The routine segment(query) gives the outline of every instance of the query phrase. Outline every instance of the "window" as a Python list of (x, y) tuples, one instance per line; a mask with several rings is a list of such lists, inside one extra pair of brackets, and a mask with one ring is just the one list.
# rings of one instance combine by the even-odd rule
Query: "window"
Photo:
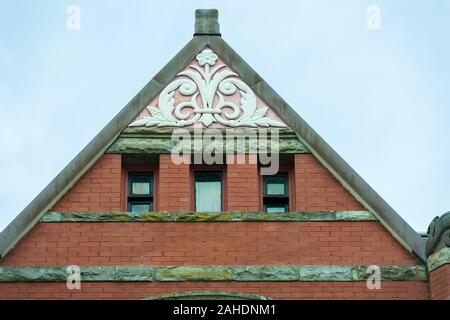
[(222, 212), (222, 176), (221, 172), (202, 171), (198, 171), (194, 173), (195, 195), (195, 212)]
[(138, 213), (147, 212), (151, 212), (153, 209), (153, 178), (152, 173), (145, 172), (140, 172), (138, 173), (129, 173), (128, 178), (128, 211)]
[(280, 212), (286, 212), (289, 210), (288, 181), (288, 172), (283, 172), (275, 175), (263, 177), (263, 201), (264, 211), (269, 213)]

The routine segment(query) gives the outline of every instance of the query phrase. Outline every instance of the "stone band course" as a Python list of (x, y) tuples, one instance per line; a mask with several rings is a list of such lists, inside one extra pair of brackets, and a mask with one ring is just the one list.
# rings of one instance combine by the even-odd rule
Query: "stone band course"
[[(157, 128), (159, 129), (149, 128), (129, 127), (123, 131), (119, 138), (108, 148), (107, 153), (136, 154), (152, 154), (171, 153), (178, 142), (172, 139), (172, 135), (173, 129), (167, 128)], [(226, 130), (220, 129), (214, 129), (222, 134), (222, 141), (218, 142), (212, 142), (207, 139), (203, 140), (200, 148), (193, 144), (194, 130), (187, 130), (191, 135), (191, 140), (187, 142), (186, 147), (190, 147), (193, 152), (200, 152), (208, 148), (212, 148), (229, 152), (233, 150), (248, 153), (253, 153), (251, 148), (249, 138), (245, 139), (241, 149), (237, 147), (233, 140), (233, 144), (227, 144), (226, 137)], [(295, 133), (289, 129), (276, 129), (279, 133), (279, 139), (276, 143), (279, 153), (310, 153), (306, 146), (300, 142)], [(243, 128), (239, 130), (243, 136), (247, 137), (251, 134), (256, 134), (259, 138), (258, 129)], [(268, 135), (265, 142), (258, 140), (258, 146), (264, 145), (270, 150), (272, 141)]]
[(377, 221), (377, 218), (368, 211), (305, 211), (282, 213), (248, 212), (243, 212), (235, 211), (215, 213), (202, 213), (186, 211), (164, 211), (160, 212), (141, 213), (121, 212), (50, 212), (44, 215), (39, 222), (241, 222), (250, 221), (254, 222), (258, 221), (279, 222), (324, 221)]
[[(257, 266), (141, 266), (81, 266), (81, 281), (93, 282), (166, 282), (201, 281), (298, 281), (342, 281), (346, 282), (365, 281), (372, 274), (367, 272), (367, 266)], [(69, 274), (65, 267), (0, 267), (0, 282), (66, 282)], [(380, 266), (381, 272), (381, 280), (390, 281), (427, 281), (427, 275), (426, 268), (422, 266)]]

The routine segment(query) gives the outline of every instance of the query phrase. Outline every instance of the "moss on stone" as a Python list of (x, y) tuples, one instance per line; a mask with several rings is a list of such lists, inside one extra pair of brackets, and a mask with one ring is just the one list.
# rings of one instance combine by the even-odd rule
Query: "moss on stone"
[(429, 256), (428, 259), (427, 263), (429, 272), (430, 272), (446, 264), (450, 264), (450, 248), (443, 248)]
[[(324, 265), (314, 266), (285, 266), (279, 265), (263, 266), (141, 266), (81, 266), (81, 281), (92, 282), (133, 282), (210, 281), (295, 281), (366, 281), (369, 275), (367, 266), (328, 266)], [(65, 267), (0, 267), (0, 282), (66, 282), (69, 275)], [(381, 266), (381, 280), (390, 281), (427, 281), (425, 266)]]
[(213, 213), (200, 213), (188, 211), (162, 211), (160, 212), (140, 213), (118, 212), (50, 212), (46, 214), (41, 218), (40, 222), (231, 222), (260, 221), (287, 222), (310, 221), (376, 221), (377, 219), (369, 211), (305, 211), (281, 213), (247, 212), (234, 211)]

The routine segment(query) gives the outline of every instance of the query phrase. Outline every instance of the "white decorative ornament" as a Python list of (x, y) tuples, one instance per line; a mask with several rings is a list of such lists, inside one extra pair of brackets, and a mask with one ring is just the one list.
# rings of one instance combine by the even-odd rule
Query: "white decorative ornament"
[[(259, 126), (264, 127), (286, 127), (283, 123), (267, 117), (268, 107), (257, 108), (257, 99), (250, 87), (238, 78), (237, 74), (231, 71), (223, 64), (214, 67), (218, 57), (211, 49), (205, 49), (195, 57), (199, 65), (192, 65), (186, 70), (181, 72), (177, 75), (185, 77), (176, 79), (166, 86), (159, 96), (159, 108), (148, 105), (147, 109), (151, 116), (134, 121), (130, 126), (172, 126), (181, 127), (201, 123), (207, 127), (216, 122), (226, 126), (237, 127), (244, 126), (255, 127)], [(183, 96), (191, 96), (190, 101), (182, 102), (175, 106), (174, 94), (178, 90)], [(238, 89), (241, 97), (239, 105), (230, 101), (226, 101), (224, 96), (232, 96)], [(199, 95), (202, 103), (198, 106), (197, 99)], [(189, 107), (194, 112), (185, 112)], [(219, 101), (214, 102), (216, 95)]]

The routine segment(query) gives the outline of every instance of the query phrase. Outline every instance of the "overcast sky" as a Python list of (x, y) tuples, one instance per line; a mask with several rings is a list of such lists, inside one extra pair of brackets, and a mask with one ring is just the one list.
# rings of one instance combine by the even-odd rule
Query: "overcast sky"
[[(432, 218), (450, 210), (450, 44), (448, 38), (450, 27), (450, 1), (439, 0), (425, 1), (390, 0), (386, 1), (345, 0), (311, 1), (201, 1), (95, 0), (51, 1), (20, 0), (3, 2), (0, 11), (0, 228), (1, 231), (141, 88), (192, 38), (195, 8), (218, 8), (223, 38), (416, 230), (425, 231)], [(81, 30), (69, 30), (66, 25), (68, 5), (77, 5), (81, 10)], [(376, 4), (381, 11), (381, 30), (368, 29), (367, 7)]]

